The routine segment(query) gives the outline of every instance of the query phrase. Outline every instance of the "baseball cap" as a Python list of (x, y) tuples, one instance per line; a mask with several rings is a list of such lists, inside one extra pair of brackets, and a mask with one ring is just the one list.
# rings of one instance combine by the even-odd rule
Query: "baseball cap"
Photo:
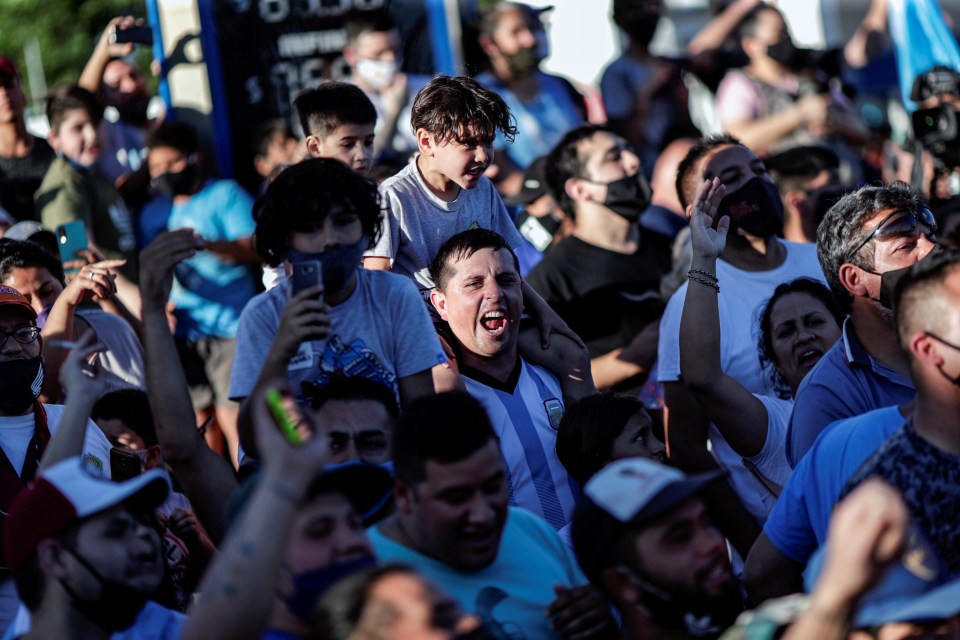
[(505, 205), (523, 205), (530, 204), (548, 193), (545, 168), (546, 169), (547, 156), (541, 156), (533, 161), (524, 172), (522, 187), (520, 191), (515, 195), (504, 198)]
[[(326, 466), (311, 483), (308, 494), (331, 492), (341, 492), (353, 506), (365, 526), (378, 521), (377, 516), (383, 516), (382, 510), (392, 499), (393, 477), (388, 465), (378, 465), (352, 461), (344, 463)], [(227, 505), (226, 522), (228, 529), (232, 526), (249, 500), (260, 478), (262, 471), (258, 470), (249, 474), (241, 486), (237, 489)]]
[(4, 75), (9, 77), (18, 78), (19, 76), (16, 66), (10, 58), (4, 56), (0, 56), (0, 75)]
[(17, 494), (9, 508), (4, 528), (4, 549), (7, 565), (14, 573), (35, 553), (39, 543), (44, 539), (55, 535), (77, 521), (123, 503), (137, 510), (148, 510), (160, 505), (172, 489), (167, 473), (156, 468), (125, 482), (116, 482), (94, 475), (80, 457), (72, 457), (58, 463), (38, 475), (33, 485)]
[(606, 566), (617, 538), (624, 532), (647, 523), (678, 506), (710, 484), (725, 476), (721, 470), (687, 476), (677, 469), (643, 458), (627, 458), (610, 463), (594, 475), (584, 486), (583, 499), (576, 511), (572, 527), (572, 537), (577, 558), (582, 570), (594, 582)]
[[(918, 622), (944, 620), (960, 613), (960, 576), (952, 576), (936, 550), (920, 531), (911, 525), (904, 550), (900, 557), (888, 570), (883, 580), (861, 599), (853, 623), (854, 628), (874, 627), (895, 622)], [(811, 558), (805, 573), (805, 588), (809, 593), (817, 582), (824, 568), (826, 552), (824, 547), (820, 547)]]
[(22, 307), (28, 310), (32, 318), (36, 318), (37, 314), (27, 299), (17, 290), (4, 285), (0, 285), (0, 308), (7, 305), (14, 305)]

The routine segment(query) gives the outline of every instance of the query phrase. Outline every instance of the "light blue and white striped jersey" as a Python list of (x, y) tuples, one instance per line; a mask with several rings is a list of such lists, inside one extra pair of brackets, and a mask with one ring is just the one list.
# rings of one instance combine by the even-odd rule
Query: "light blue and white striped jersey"
[(571, 521), (579, 495), (579, 488), (557, 458), (555, 449), (557, 429), (564, 410), (560, 385), (554, 376), (544, 369), (521, 360), (521, 371), (512, 392), (499, 385), (486, 384), (497, 382), (464, 367), (461, 371), (467, 391), (481, 402), (486, 409), (498, 439), (510, 482), (510, 504), (527, 510), (542, 518), (558, 530)]

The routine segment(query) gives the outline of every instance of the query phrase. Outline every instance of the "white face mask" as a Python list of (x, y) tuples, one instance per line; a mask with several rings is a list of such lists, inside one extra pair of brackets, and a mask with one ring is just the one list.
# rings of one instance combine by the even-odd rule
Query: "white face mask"
[(376, 90), (382, 90), (391, 84), (399, 71), (399, 64), (395, 61), (384, 61), (368, 59), (360, 59), (357, 63), (355, 70), (357, 75), (367, 84)]

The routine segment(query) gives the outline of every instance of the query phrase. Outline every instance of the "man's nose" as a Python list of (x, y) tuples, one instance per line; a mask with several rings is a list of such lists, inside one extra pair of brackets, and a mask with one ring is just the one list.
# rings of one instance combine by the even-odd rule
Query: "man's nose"
[(624, 169), (631, 175), (636, 174), (640, 169), (641, 164), (638, 155), (631, 150), (624, 150), (622, 154)]

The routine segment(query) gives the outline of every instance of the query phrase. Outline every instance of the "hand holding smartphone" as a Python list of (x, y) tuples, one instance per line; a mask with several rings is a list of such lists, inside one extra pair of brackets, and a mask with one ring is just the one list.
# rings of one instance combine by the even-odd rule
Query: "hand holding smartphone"
[(294, 296), (309, 288), (314, 287), (322, 286), (322, 263), (317, 260), (308, 260), (299, 262), (293, 264), (292, 281), (292, 293)]

